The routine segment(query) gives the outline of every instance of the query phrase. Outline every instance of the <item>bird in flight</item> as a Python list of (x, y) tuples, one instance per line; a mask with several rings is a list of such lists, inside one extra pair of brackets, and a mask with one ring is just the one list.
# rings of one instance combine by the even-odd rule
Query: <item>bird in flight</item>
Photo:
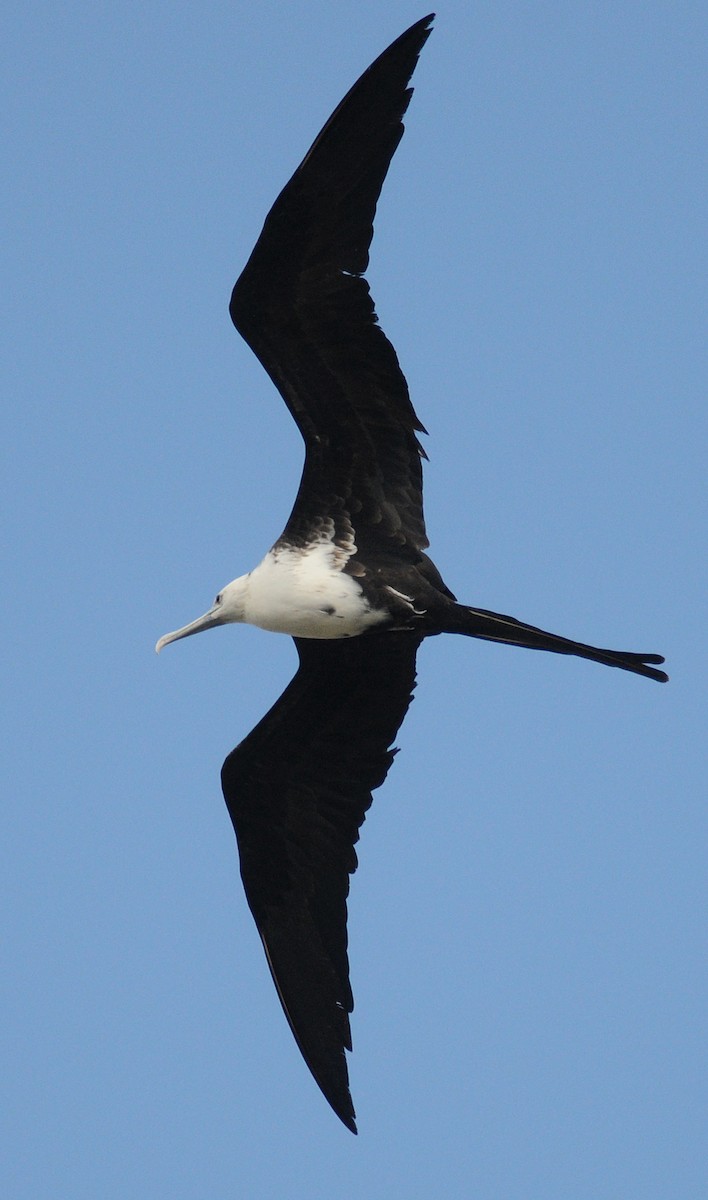
[(160, 639), (156, 648), (217, 625), (242, 622), (293, 636), (299, 659), (298, 672), (270, 711), (226, 759), (222, 771), (223, 792), (237, 838), (243, 884), (285, 1015), (308, 1067), (334, 1111), (352, 1132), (357, 1132), (344, 1051), (352, 1049), (349, 1016), (353, 1008), (347, 949), (347, 895), (357, 861), (354, 847), (366, 813), (393, 760), (392, 744), (413, 696), (417, 650), (424, 638), (446, 632), (585, 658), (663, 682), (662, 656), (594, 648), (490, 611), (458, 603), (428, 555), (422, 500), (422, 432), (394, 349), (380, 328), (365, 278), (378, 196), (403, 131), (402, 119), (412, 94), (408, 84), (432, 24), (432, 15), (416, 22), (377, 58), (339, 104), (270, 211), (253, 252), (232, 292), (231, 319), (279, 390), (305, 441), (305, 462), (295, 504), (283, 532), (258, 566), (224, 586), (205, 615)]

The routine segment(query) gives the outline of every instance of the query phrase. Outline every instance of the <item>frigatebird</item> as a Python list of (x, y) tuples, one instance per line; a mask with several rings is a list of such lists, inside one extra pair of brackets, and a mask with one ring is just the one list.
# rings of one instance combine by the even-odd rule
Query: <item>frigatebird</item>
[(352, 1132), (356, 1131), (345, 1053), (351, 1046), (349, 1015), (353, 1008), (347, 951), (347, 895), (357, 861), (354, 848), (366, 813), (394, 758), (393, 742), (412, 699), (417, 651), (424, 638), (446, 632), (585, 658), (664, 682), (660, 655), (600, 649), (561, 637), (504, 615), (458, 603), (428, 555), (422, 501), (422, 425), (416, 416), (396, 353), (380, 327), (365, 279), (377, 200), (398, 142), (412, 92), (408, 84), (434, 17), (417, 21), (369, 67), (335, 110), (270, 211), (253, 252), (232, 292), (231, 319), (278, 388), (305, 441), (305, 464), (295, 503), (283, 533), (256, 568), (223, 587), (206, 615), (159, 640), (156, 648), (214, 626), (241, 621), (294, 637), (300, 668), (276, 704), (227, 758), (222, 769), (223, 792), (237, 838), (243, 884), (285, 1015), (308, 1067), (334, 1111)]

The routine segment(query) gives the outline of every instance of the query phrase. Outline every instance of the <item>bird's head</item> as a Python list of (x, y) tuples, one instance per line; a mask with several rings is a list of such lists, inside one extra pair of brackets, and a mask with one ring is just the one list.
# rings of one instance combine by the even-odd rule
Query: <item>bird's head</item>
[(248, 576), (242, 576), (227, 584), (218, 594), (211, 608), (202, 616), (183, 627), (160, 638), (155, 647), (157, 653), (169, 643), (221, 624), (241, 622), (245, 621), (245, 604)]

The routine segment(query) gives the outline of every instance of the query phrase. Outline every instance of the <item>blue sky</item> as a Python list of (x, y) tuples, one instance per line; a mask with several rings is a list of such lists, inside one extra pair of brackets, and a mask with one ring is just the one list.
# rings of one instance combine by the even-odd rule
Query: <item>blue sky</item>
[(37, 1197), (303, 1200), (474, 1195), (475, 1200), (682, 1200), (706, 1191), (706, 871), (705, 232), (702, 123), (705, 11), (699, 3), (444, 3), (422, 58), (405, 133), (379, 208), (370, 277), (382, 324), (396, 346), (429, 438), (425, 501), (434, 557), (459, 597), (594, 644), (666, 653), (672, 682), (666, 687), (589, 663), (448, 638), (422, 648), (416, 699), (398, 740), (402, 751), (364, 826), (350, 908), (355, 1052), (350, 1062), (360, 1138), (341, 1128), (310, 1078), (283, 1019), (243, 895), (218, 773), (223, 758), (281, 692), (295, 667), (290, 641), (244, 627), (218, 630), (154, 655), (155, 638), (203, 612), (220, 585), (254, 565), (282, 529), (300, 475), (300, 438), (266, 375), (230, 326), (226, 302), (270, 205), (336, 103), (370, 61), (426, 8), (408, 3), (29, 3), (6, 17), (1, 50), (12, 95), (2, 114), (5, 175), (3, 422), (5, 793), (2, 809), (2, 1076), (8, 1103), (3, 1193), (17, 1200)]

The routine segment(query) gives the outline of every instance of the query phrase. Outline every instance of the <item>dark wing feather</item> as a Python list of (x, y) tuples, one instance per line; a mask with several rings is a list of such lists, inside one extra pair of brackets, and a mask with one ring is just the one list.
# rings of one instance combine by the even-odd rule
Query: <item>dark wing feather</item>
[(395, 41), (360, 78), (335, 111), (269, 213), (258, 242), (232, 294), (230, 312), (235, 325), (278, 387), (306, 442), (306, 460), (299, 492), (284, 535), (289, 543), (307, 544), (323, 513), (333, 516), (337, 533), (349, 534), (353, 525), (359, 548), (391, 539), (416, 551), (427, 547), (422, 506), (421, 448), (415, 433), (421, 430), (393, 347), (379, 327), (367, 283), (361, 276), (367, 267), (376, 205), (390, 162), (403, 132), (402, 118), (412, 94), (407, 85), (430, 30), (431, 17), (425, 17)]
[(374, 790), (383, 782), (393, 759), (391, 744), (407, 710), (415, 683), (415, 662), (420, 636), (407, 632), (365, 635), (337, 642), (295, 639), (300, 661), (299, 670), (277, 703), (241, 744), (227, 758), (221, 773), (224, 796), (236, 832), (244, 890), (261, 937), (284, 1011), (308, 1067), (336, 1114), (356, 1133), (344, 1050), (352, 1048), (348, 1018), (353, 1006), (347, 950), (347, 901), (350, 875), (357, 867), (354, 847)]

